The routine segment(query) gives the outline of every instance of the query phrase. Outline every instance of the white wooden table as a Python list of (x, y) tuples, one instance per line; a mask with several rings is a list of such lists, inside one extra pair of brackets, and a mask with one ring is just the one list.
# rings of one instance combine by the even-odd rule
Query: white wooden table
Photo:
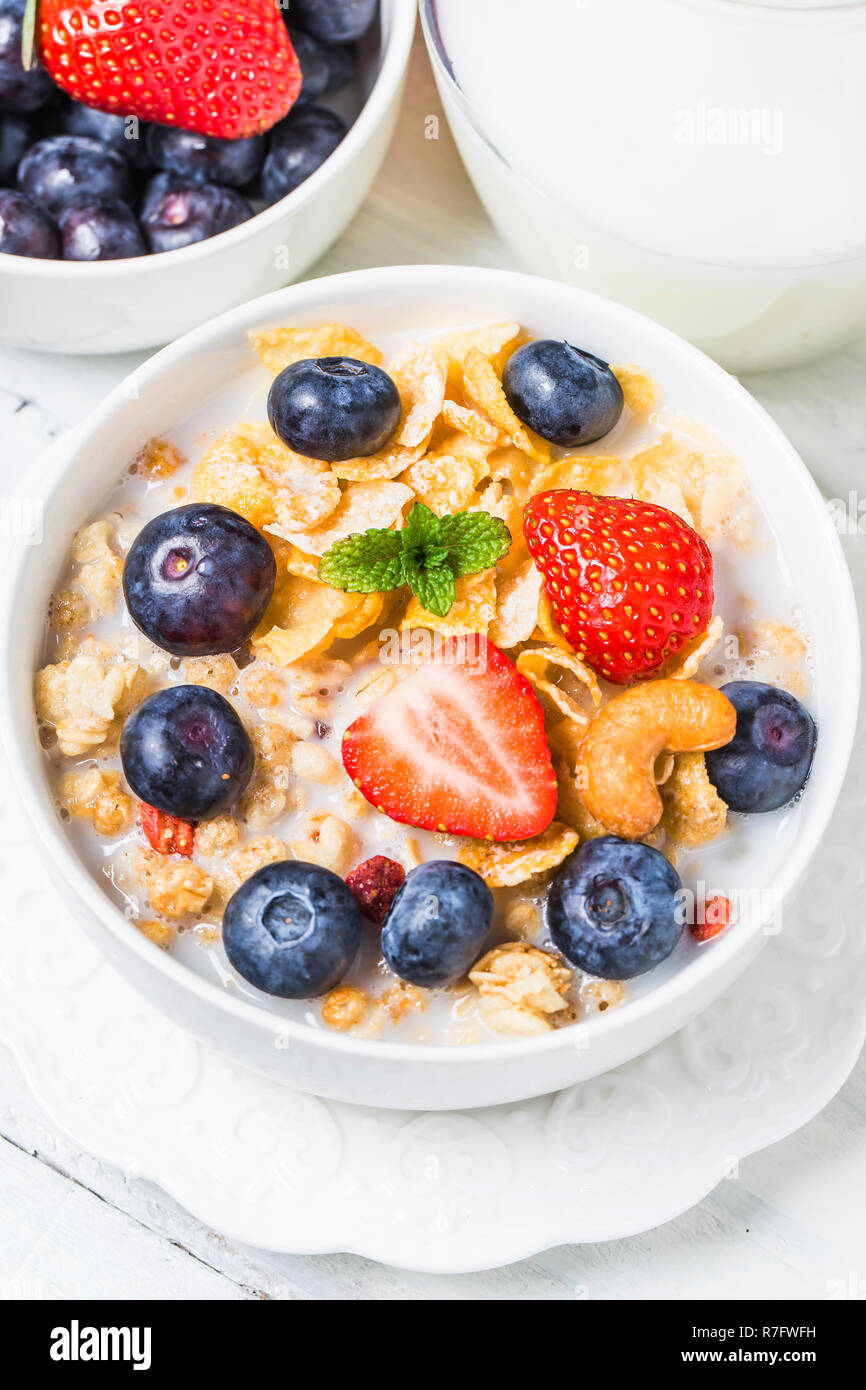
[[(793, 1137), (741, 1163), (738, 1179), (724, 1182), (701, 1206), (665, 1228), (626, 1241), (590, 1247), (564, 1247), (497, 1272), (452, 1278), (407, 1274), (352, 1256), (282, 1257), (236, 1246), (191, 1218), (160, 1192), (81, 1153), (53, 1126), (30, 1096), (12, 1059), (0, 1047), (0, 1298), (57, 1297), (152, 1299), (572, 1299), (580, 1289), (591, 1298), (826, 1298), (831, 1281), (842, 1280), (866, 1294), (866, 1204), (862, 1200), (866, 1153), (866, 1058), (827, 1110)], [(367, 205), (340, 242), (316, 268), (316, 274), (387, 263), (446, 262), (510, 267), (516, 264), (483, 213), (452, 144), (422, 49), (417, 47), (395, 144)], [(866, 471), (866, 341), (859, 347), (814, 366), (746, 382), (786, 429), (827, 494), (844, 497)], [(48, 357), (0, 349), (0, 487), (10, 487), (55, 434), (82, 418), (144, 355), (103, 358)], [(431, 114), (440, 118), (439, 140), (427, 139)]]

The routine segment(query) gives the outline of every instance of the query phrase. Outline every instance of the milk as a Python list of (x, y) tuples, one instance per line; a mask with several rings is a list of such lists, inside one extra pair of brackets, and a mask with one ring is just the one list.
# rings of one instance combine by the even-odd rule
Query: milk
[(459, 145), (496, 221), (532, 266), (642, 307), (736, 366), (774, 365), (768, 358), (809, 356), (866, 321), (866, 181), (859, 177), (866, 125), (866, 3), (808, 6), (791, 0), (768, 5), (745, 0), (489, 0), (435, 0), (442, 43), (465, 101), (446, 97)]

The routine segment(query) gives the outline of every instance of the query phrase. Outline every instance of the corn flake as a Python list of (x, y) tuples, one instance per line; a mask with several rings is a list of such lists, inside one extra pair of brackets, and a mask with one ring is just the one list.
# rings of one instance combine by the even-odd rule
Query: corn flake
[(209, 445), (194, 469), (191, 490), (194, 500), (213, 502), (237, 512), (260, 529), (275, 520), (274, 490), (264, 478), (258, 466), (259, 455), (256, 444), (231, 429), (222, 434)]
[(497, 607), (496, 616), (489, 630), (490, 639), (499, 647), (506, 650), (530, 639), (535, 628), (542, 575), (530, 558), (521, 562), (515, 569), (497, 576)]
[(481, 415), (469, 407), (461, 405), (450, 399), (445, 399), (442, 408), (442, 420), (455, 431), (467, 435), (476, 442), (492, 447), (499, 442), (499, 431), (494, 425), (483, 419)]
[(578, 657), (557, 647), (550, 646), (524, 650), (517, 659), (517, 668), (532, 684), (536, 691), (548, 697), (567, 719), (584, 728), (589, 725), (589, 718), (574, 698), (561, 687), (547, 678), (550, 667), (571, 673), (588, 689), (595, 707), (601, 703), (601, 692), (595, 675)]
[(492, 843), (487, 841), (467, 840), (460, 845), (457, 855), (459, 862), (475, 870), (491, 888), (511, 887), (558, 866), (571, 854), (578, 844), (578, 835), (573, 829), (555, 820), (542, 834), (525, 841)]
[(477, 349), (493, 362), (501, 372), (508, 357), (524, 336), (520, 324), (514, 322), (489, 325), (452, 332), (436, 339), (434, 346), (445, 354), (448, 364), (448, 385), (450, 391), (459, 391), (463, 384), (463, 366), (470, 351)]
[(516, 446), (538, 462), (547, 463), (550, 458), (550, 447), (526, 429), (511, 409), (504, 392), (498, 375), (491, 360), (477, 349), (472, 348), (464, 361), (463, 376), (464, 391), (470, 403), (480, 409)]
[(390, 528), (400, 519), (404, 508), (412, 497), (412, 489), (403, 482), (385, 480), (380, 482), (360, 482), (348, 484), (342, 493), (338, 506), (326, 521), (305, 533), (298, 532), (291, 537), (296, 547), (310, 555), (321, 556), (340, 540), (375, 527)]
[(678, 654), (675, 666), (666, 673), (670, 678), (684, 680), (694, 678), (706, 656), (717, 646), (723, 635), (724, 625), (723, 618), (717, 614), (704, 633), (698, 637)]
[(487, 633), (496, 615), (496, 586), (494, 569), (488, 569), (480, 572), (459, 577), (456, 581), (456, 600), (446, 617), (440, 617), (425, 610), (417, 599), (413, 597), (408, 606), (402, 624), (403, 629), (424, 628), (450, 635), (474, 632)]
[(427, 446), (435, 423), (442, 411), (445, 396), (447, 367), (445, 356), (426, 344), (412, 344), (391, 363), (390, 372), (399, 392), (403, 406), (402, 418), (392, 442), (399, 448), (415, 448), (422, 445)]
[(656, 407), (658, 399), (658, 390), (656, 382), (643, 368), (631, 364), (611, 365), (611, 370), (622, 388), (626, 407), (638, 416), (648, 417)]
[(352, 328), (338, 323), (329, 323), (311, 329), (293, 328), (278, 328), (251, 334), (251, 341), (263, 365), (274, 375), (297, 361), (325, 357), (346, 356), (377, 366), (381, 366), (383, 355)]
[(599, 495), (611, 495), (623, 490), (627, 482), (627, 469), (622, 458), (615, 456), (587, 456), (570, 457), (559, 460), (536, 472), (530, 481), (529, 490), (531, 495), (558, 489), (571, 489)]
[(677, 755), (673, 772), (660, 789), (665, 809), (662, 821), (662, 828), (672, 840), (685, 847), (694, 848), (704, 845), (718, 838), (724, 831), (727, 818), (727, 807), (709, 779), (703, 754), (690, 752)]
[(362, 601), (378, 596), (345, 594), (330, 587), (308, 579), (287, 574), (278, 579), (274, 596), (253, 640), (254, 651), (281, 666), (288, 666), (303, 657), (323, 652), (336, 638), (338, 628), (349, 623), (350, 616), (358, 614)]
[(471, 459), (444, 453), (429, 453), (409, 468), (401, 477), (401, 482), (411, 489), (417, 498), (439, 516), (465, 510), (474, 499), (479, 470)]

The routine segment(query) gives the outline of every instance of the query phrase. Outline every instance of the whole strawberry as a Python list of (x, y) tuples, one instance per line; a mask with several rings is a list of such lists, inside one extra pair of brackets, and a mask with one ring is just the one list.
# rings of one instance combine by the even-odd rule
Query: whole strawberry
[(36, 33), (39, 57), (53, 80), (80, 104), (229, 140), (266, 131), (287, 114), (301, 90), (301, 70), (276, 0), (244, 0), (243, 4), (215, 0), (29, 0), (31, 10), (38, 5)]
[(668, 660), (706, 629), (712, 615), (714, 595), (712, 554), (703, 539), (676, 514), (656, 504), (568, 490), (556, 490), (534, 496), (524, 510), (524, 532), (531, 555), (543, 575), (552, 616), (578, 654), (599, 674), (617, 685), (655, 676)]

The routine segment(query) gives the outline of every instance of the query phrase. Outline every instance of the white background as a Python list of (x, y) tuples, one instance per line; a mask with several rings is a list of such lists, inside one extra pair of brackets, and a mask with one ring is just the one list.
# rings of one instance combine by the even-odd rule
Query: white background
[[(660, 1230), (622, 1242), (559, 1249), (499, 1271), (457, 1278), (408, 1274), (351, 1256), (289, 1257), (236, 1246), (189, 1217), (159, 1191), (77, 1152), (31, 1099), (11, 1058), (0, 1047), (0, 1298), (69, 1297), (148, 1299), (391, 1299), (826, 1298), (843, 1280), (853, 1296), (866, 1297), (866, 1124), (866, 1059), (826, 1110), (795, 1136), (741, 1163), (738, 1178), (724, 1182), (699, 1208)], [(314, 274), (388, 263), (443, 262), (513, 267), (516, 263), (486, 219), (453, 148), (419, 39), (396, 139), (373, 193), (355, 222)], [(866, 472), (866, 340), (855, 348), (811, 367), (745, 381), (788, 432), (827, 495), (845, 497)], [(83, 417), (144, 355), (103, 358), (47, 357), (0, 349), (0, 485), (10, 488), (56, 434)], [(425, 120), (439, 113), (440, 139), (425, 139)]]

